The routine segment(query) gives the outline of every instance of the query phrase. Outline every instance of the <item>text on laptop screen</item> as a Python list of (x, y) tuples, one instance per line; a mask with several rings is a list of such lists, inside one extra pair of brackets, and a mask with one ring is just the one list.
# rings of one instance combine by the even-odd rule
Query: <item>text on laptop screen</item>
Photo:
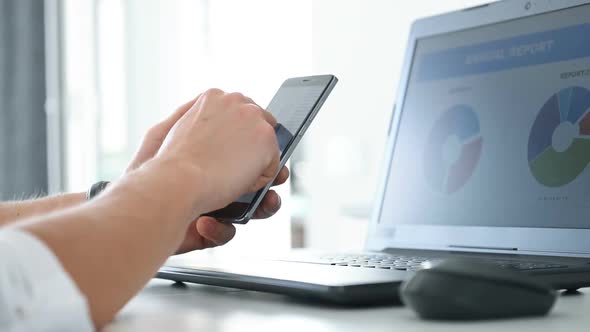
[(421, 39), (417, 42), (383, 203), (380, 223), (519, 227), (590, 228), (590, 5)]

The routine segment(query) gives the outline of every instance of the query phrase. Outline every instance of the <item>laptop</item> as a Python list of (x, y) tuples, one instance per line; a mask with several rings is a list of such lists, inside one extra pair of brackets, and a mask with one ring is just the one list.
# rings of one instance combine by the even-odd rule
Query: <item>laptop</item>
[(590, 97), (590, 1), (574, 0), (511, 0), (498, 2), (418, 20), (412, 26), (396, 102), (397, 108), (393, 113), (377, 198), (370, 223), (365, 252), (315, 254), (304, 251), (273, 259), (198, 260), (181, 256), (172, 258), (158, 271), (157, 278), (286, 294), (309, 299), (344, 304), (397, 303), (399, 284), (425, 265), (451, 257), (468, 257), (490, 262), (504, 268), (528, 274), (559, 289), (573, 290), (590, 285)]

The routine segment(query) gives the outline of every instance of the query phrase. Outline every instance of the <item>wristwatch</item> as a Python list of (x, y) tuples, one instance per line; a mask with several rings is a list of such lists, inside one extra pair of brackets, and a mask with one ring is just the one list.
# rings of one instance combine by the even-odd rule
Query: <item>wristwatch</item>
[(107, 186), (111, 182), (107, 181), (100, 181), (93, 184), (86, 193), (86, 200), (90, 200), (100, 194)]

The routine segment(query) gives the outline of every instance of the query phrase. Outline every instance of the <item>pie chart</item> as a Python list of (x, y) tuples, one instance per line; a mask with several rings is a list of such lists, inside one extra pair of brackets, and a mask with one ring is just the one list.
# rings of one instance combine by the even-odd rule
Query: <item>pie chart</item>
[(435, 190), (448, 194), (456, 192), (466, 184), (474, 172), (480, 158), (482, 147), (482, 140), (479, 121), (475, 112), (468, 105), (457, 105), (444, 112), (435, 123), (428, 136), (424, 155), (424, 163), (425, 177)]
[(590, 162), (590, 116), (588, 112), (590, 107), (590, 90), (580, 87), (568, 87), (551, 96), (538, 113), (530, 133), (528, 145), (528, 160), (531, 172), (535, 179), (541, 184), (548, 187), (560, 187), (573, 181), (581, 174)]

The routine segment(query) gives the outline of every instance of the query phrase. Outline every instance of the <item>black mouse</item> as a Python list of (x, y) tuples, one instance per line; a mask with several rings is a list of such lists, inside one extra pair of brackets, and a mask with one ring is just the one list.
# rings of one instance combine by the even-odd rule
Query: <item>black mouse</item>
[(528, 276), (518, 272), (503, 269), (498, 266), (469, 259), (450, 259), (441, 262), (433, 267), (420, 270), (401, 285), (400, 292), (402, 301), (416, 312), (422, 318), (444, 320), (469, 320), (503, 318), (523, 316), (545, 315), (549, 312), (556, 300), (558, 294), (548, 286)]

